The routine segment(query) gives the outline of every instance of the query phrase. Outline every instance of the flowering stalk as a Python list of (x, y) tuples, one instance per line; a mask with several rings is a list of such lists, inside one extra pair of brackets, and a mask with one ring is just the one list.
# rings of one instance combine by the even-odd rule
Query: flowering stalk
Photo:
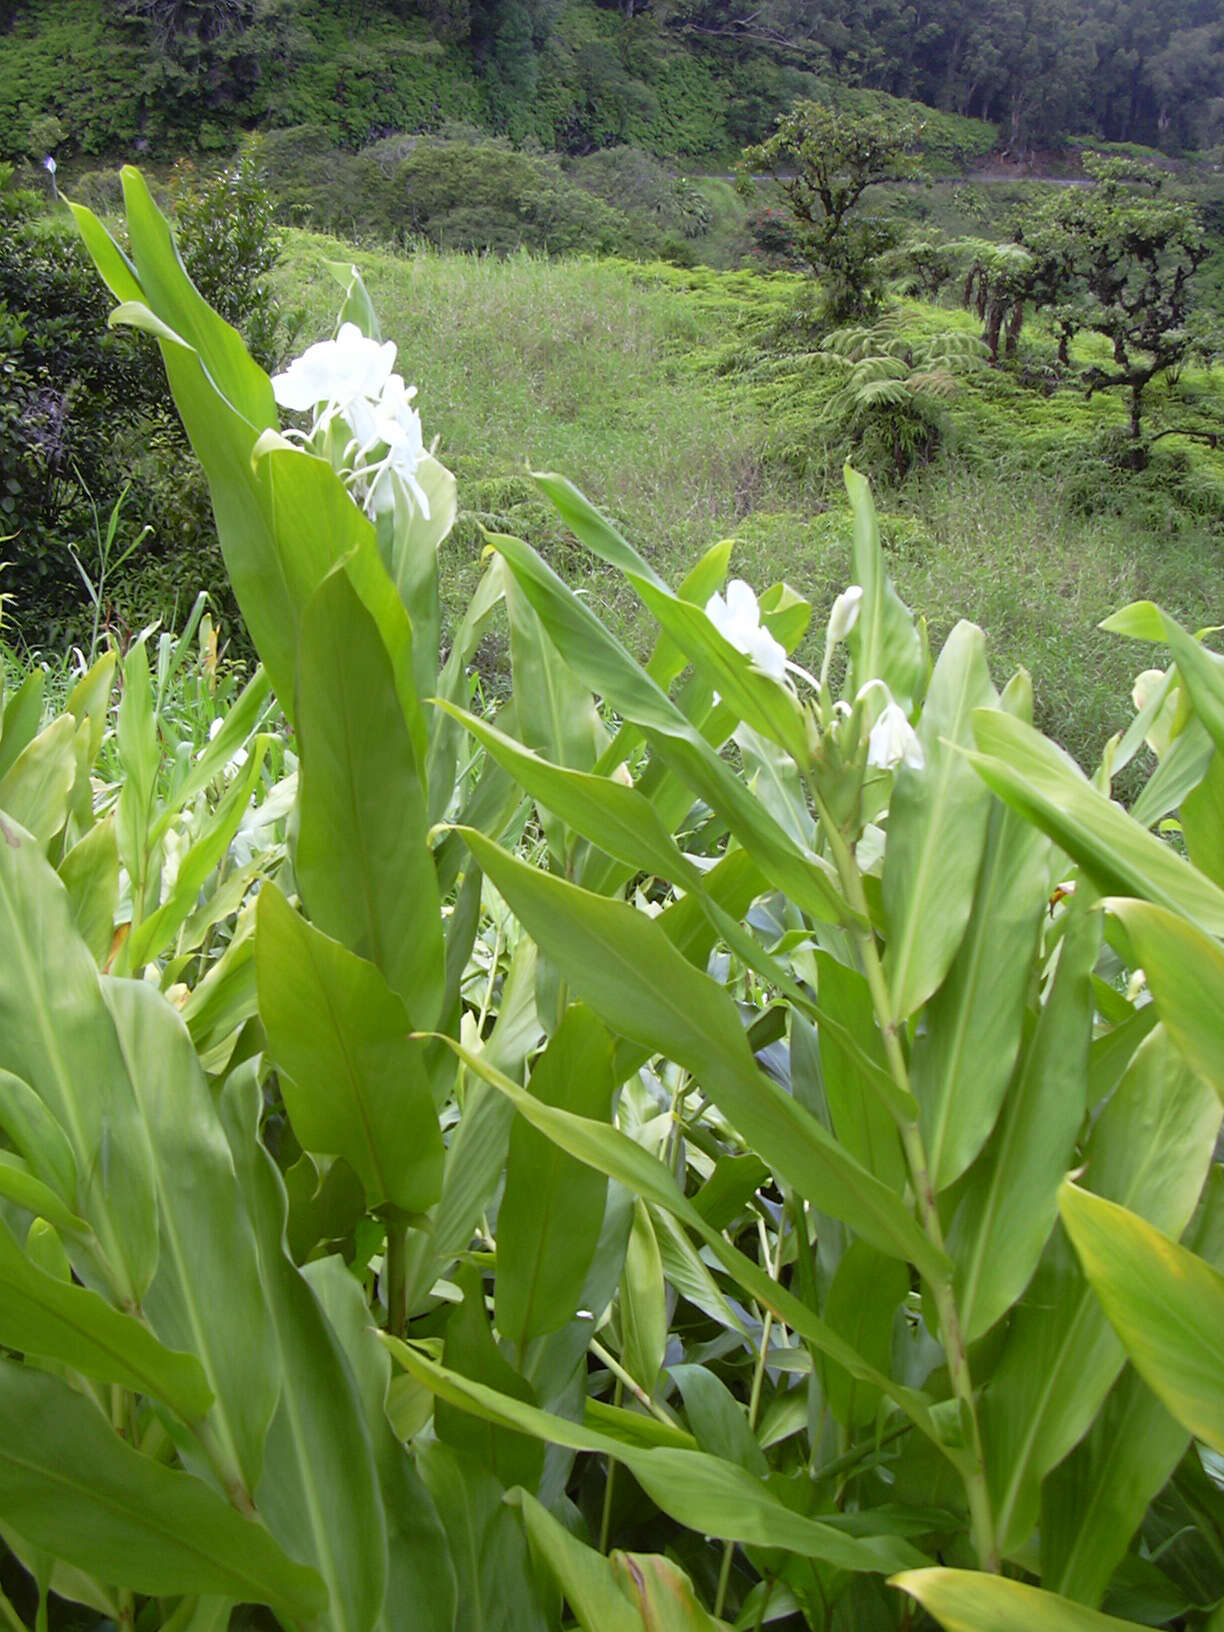
[[(964, 1335), (949, 1270), (931, 1282), (949, 1373), (965, 1432), (969, 1461), (962, 1469), (975, 1546), (981, 1569), (997, 1573), (1001, 1565), (986, 1477), (983, 1447)], [(829, 811), (813, 778), (808, 778), (809, 788), (848, 902), (860, 916), (863, 927), (853, 929), (892, 1076), (902, 1095), (912, 1098), (907, 1065), (891, 1003), (859, 870), (850, 847)], [(929, 1240), (942, 1256), (946, 1248), (925, 1146), (917, 1120), (897, 1120), (916, 1198), (919, 1220)]]

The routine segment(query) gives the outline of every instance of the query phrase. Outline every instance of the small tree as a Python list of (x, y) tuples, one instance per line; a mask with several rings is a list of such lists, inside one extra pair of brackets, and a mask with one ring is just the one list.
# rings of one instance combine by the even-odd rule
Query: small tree
[(743, 152), (744, 171), (766, 171), (776, 183), (794, 216), (796, 248), (825, 284), (828, 315), (838, 322), (872, 313), (879, 305), (884, 290), (878, 257), (895, 243), (894, 229), (886, 222), (859, 214), (859, 205), (869, 185), (914, 175), (916, 166), (910, 154), (922, 131), (921, 124), (882, 114), (856, 115), (812, 101), (800, 101), (779, 122), (772, 138)]
[(1125, 388), (1129, 394), (1132, 465), (1141, 469), (1147, 458), (1142, 439), (1143, 394), (1150, 381), (1184, 362), (1193, 340), (1189, 323), (1194, 301), (1193, 278), (1208, 249), (1196, 208), (1164, 193), (1165, 175), (1154, 168), (1088, 154), (1083, 163), (1096, 186), (1067, 190), (1038, 216), (1028, 234), (1038, 254), (1061, 253), (1073, 282), (1073, 297), (1057, 311), (1065, 335), (1075, 327), (1104, 335), (1112, 346), (1114, 369), (1092, 368), (1084, 378), (1090, 395), (1100, 389)]

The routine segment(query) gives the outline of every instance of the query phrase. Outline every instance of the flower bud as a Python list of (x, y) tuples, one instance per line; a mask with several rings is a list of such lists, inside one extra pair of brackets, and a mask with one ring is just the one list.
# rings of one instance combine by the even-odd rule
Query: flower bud
[(829, 616), (827, 636), (829, 644), (835, 645), (844, 639), (855, 625), (859, 612), (863, 594), (861, 586), (851, 584), (834, 602)]

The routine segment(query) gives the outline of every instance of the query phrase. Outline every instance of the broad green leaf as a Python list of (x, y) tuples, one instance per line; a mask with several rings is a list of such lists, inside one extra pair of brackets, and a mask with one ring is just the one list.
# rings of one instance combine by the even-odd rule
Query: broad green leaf
[(57, 1193), (32, 1173), (24, 1159), (7, 1150), (0, 1150), (0, 1195), (8, 1201), (53, 1225), (60, 1232), (84, 1237), (89, 1235), (89, 1226), (66, 1206)]
[(1203, 777), (1181, 802), (1179, 813), (1188, 854), (1193, 864), (1217, 885), (1224, 886), (1224, 752), (1214, 751)]
[(71, 1146), (78, 1181), (75, 1195), (63, 1198), (93, 1229), (121, 1300), (138, 1306), (153, 1274), (159, 1251), (152, 1153), (110, 1014), (105, 1007), (97, 968), (74, 927), (68, 896), (33, 838), (0, 816), (0, 976), (0, 1065), (34, 1087)]
[(1224, 659), (1210, 651), (1167, 613), (1150, 602), (1137, 602), (1102, 623), (1102, 628), (1150, 641), (1161, 642), (1169, 646), (1186, 690), (1197, 714), (1218, 749), (1224, 752)]
[(240, 1186), (253, 1219), (261, 1273), (275, 1329), (275, 1349), (281, 1381), (280, 1399), (266, 1441), (262, 1477), (254, 1494), (257, 1507), (274, 1537), (317, 1570), (327, 1586), (328, 1632), (371, 1632), (382, 1614), (388, 1573), (387, 1531), (372, 1448), (352, 1374), (333, 1331), (310, 1287), (283, 1250), (287, 1202), (279, 1173), (257, 1138), (261, 1099), (254, 1073), (248, 1065), (229, 1074), (219, 1103)]
[(25, 677), (16, 691), (7, 698), (0, 697), (4, 701), (3, 713), (0, 719), (0, 778), (4, 778), (19, 756), (38, 733), (42, 718), (45, 677), (44, 670), (35, 666)]
[(649, 1212), (641, 1198), (635, 1201), (632, 1226), (621, 1279), (619, 1309), (622, 1334), (622, 1364), (646, 1395), (653, 1395), (667, 1345), (668, 1329), (665, 1283), (659, 1247)]
[(146, 642), (143, 638), (130, 645), (122, 665), (123, 686), (116, 716), (115, 739), (123, 774), (116, 809), (116, 836), (120, 857), (129, 874), (133, 916), (138, 919), (156, 903), (156, 879), (149, 876), (154, 857), (150, 833), (160, 755)]
[[(1016, 1310), (981, 1410), (987, 1467), (1000, 1544), (1008, 1552), (1024, 1544), (1037, 1517), (1040, 1482), (1085, 1434), (1125, 1361), (1124, 1351), (1080, 1270), (1064, 1234), (1056, 1230), (1024, 1302)], [(1122, 1082), (1098, 1118), (1084, 1154), (1084, 1175), (1097, 1192), (1144, 1216), (1158, 1228), (1180, 1232), (1191, 1216), (1210, 1162), (1220, 1115), (1219, 1099), (1182, 1061), (1159, 1026), (1140, 1046)]]
[(899, 1574), (889, 1583), (910, 1594), (949, 1632), (1077, 1632), (1143, 1632), (1137, 1623), (1119, 1620), (1024, 1583), (979, 1572), (941, 1568)]
[(943, 1261), (900, 1198), (856, 1162), (817, 1122), (757, 1068), (734, 1005), (725, 991), (686, 961), (654, 922), (630, 907), (598, 897), (511, 858), (477, 833), (463, 829), (464, 840), (533, 939), (565, 969), (572, 986), (612, 1030), (685, 1066), (759, 1155), (803, 1195), (825, 1211), (842, 1218), (883, 1251), (912, 1260), (927, 1275), (940, 1274)]
[(85, 834), (65, 855), (58, 868), (58, 874), (69, 895), (74, 923), (97, 965), (102, 968), (110, 954), (119, 892), (119, 861), (113, 817), (109, 815), (91, 826)]
[(1143, 828), (1090, 784), (1069, 756), (1024, 723), (1001, 712), (983, 710), (975, 713), (973, 724), (978, 751), (968, 756), (997, 795), (1044, 831), (1081, 866), (1104, 893), (1139, 896), (1184, 914), (1209, 933), (1224, 934), (1224, 892), (1189, 866), (1168, 845)]
[(530, 1494), (516, 1491), (513, 1499), (521, 1508), (525, 1527), (534, 1554), (552, 1571), (570, 1608), (584, 1632), (643, 1632), (643, 1622), (618, 1584), (610, 1561), (578, 1540)]
[(310, 1263), (304, 1272), (342, 1346), (355, 1383), (370, 1436), (388, 1530), (388, 1590), (381, 1626), (388, 1632), (396, 1632), (410, 1612), (414, 1632), (451, 1632), (455, 1625), (456, 1589), (448, 1541), (431, 1498), (403, 1445), (392, 1431), (385, 1410), (392, 1369), (389, 1355), (371, 1327), (368, 1307), (359, 1283), (339, 1257), (333, 1256)]
[(1170, 1415), (1132, 1366), (1124, 1369), (1092, 1427), (1070, 1456), (1047, 1476), (1042, 1489), (1041, 1546), (1042, 1580), (1049, 1589), (1096, 1608), (1150, 1504), (1166, 1483), (1185, 1452), (1189, 1435)]
[(815, 856), (802, 854), (691, 722), (579, 599), (525, 543), (498, 535), (489, 542), (502, 555), (540, 617), (550, 637), (581, 680), (624, 717), (639, 726), (657, 754), (726, 820), (732, 831), (770, 879), (800, 907), (822, 920), (843, 921), (853, 917), (828, 872)]
[(593, 1451), (624, 1463), (654, 1502), (677, 1521), (702, 1533), (751, 1545), (783, 1547), (852, 1571), (890, 1570), (889, 1558), (915, 1558), (914, 1550), (901, 1539), (883, 1536), (859, 1538), (790, 1510), (769, 1493), (765, 1485), (738, 1466), (701, 1452), (666, 1448), (638, 1449), (456, 1375), (398, 1339), (386, 1338), (394, 1357), (405, 1369), (460, 1408), (576, 1451)]
[(1130, 815), (1141, 826), (1150, 827), (1167, 815), (1178, 809), (1203, 780), (1215, 750), (1211, 738), (1197, 718), (1191, 717), (1182, 732), (1175, 738), (1132, 807)]
[(1067, 1182), (1060, 1193), (1060, 1209), (1082, 1267), (1134, 1366), (1176, 1419), (1215, 1450), (1224, 1453), (1224, 1275), (1128, 1209), (1081, 1190)]
[(673, 1289), (721, 1326), (743, 1333), (744, 1327), (739, 1315), (733, 1310), (698, 1251), (670, 1213), (656, 1209), (651, 1215), (664, 1276)]
[(1138, 963), (1144, 971), (1163, 1025), (1184, 1057), (1224, 1099), (1224, 1030), (1220, 1018), (1224, 1010), (1224, 952), (1217, 941), (1204, 934), (1182, 916), (1146, 902), (1111, 898), (1104, 905), (1124, 924)]
[(420, 1471), (440, 1515), (454, 1561), (457, 1586), (456, 1632), (550, 1632), (556, 1620), (546, 1615), (541, 1601), (543, 1582), (534, 1571), (520, 1520), (505, 1498), (507, 1494), (496, 1478), (475, 1459), (436, 1440), (422, 1445), (417, 1454)]
[(681, 1364), (668, 1366), (669, 1374), (678, 1386), (684, 1402), (685, 1412), (699, 1447), (711, 1454), (737, 1464), (758, 1477), (766, 1477), (769, 1471), (768, 1463), (748, 1421), (745, 1409), (714, 1370), (696, 1364)]
[(1100, 944), (1100, 914), (1077, 910), (1071, 917), (1050, 991), (1013, 1074), (997, 1126), (968, 1179), (949, 1230), (947, 1247), (954, 1264), (954, 1286), (968, 1342), (988, 1331), (1020, 1297), (1036, 1269), (1057, 1215), (1057, 1189), (1068, 1167), (1086, 1110), (1084, 1087), (1094, 1015), (1090, 975)]
[[(910, 1289), (908, 1271), (904, 1265), (881, 1254), (861, 1239), (851, 1242), (836, 1269), (824, 1305), (824, 1318), (871, 1364), (884, 1373), (891, 1368), (894, 1315)], [(880, 1389), (865, 1384), (828, 1361), (821, 1367), (825, 1393), (836, 1421), (846, 1429), (862, 1428), (873, 1421), (880, 1407)]]
[(1021, 1045), (1025, 1003), (1048, 895), (1050, 855), (1049, 841), (1014, 812), (992, 801), (986, 846), (974, 892), (968, 926), (945, 980), (928, 1005), (925, 1032), (915, 1044), (911, 1068), (913, 1090), (923, 1109), (922, 1124), (935, 1188), (940, 1191), (958, 1178), (976, 1158), (996, 1123)]
[(997, 697), (986, 665), (984, 636), (976, 626), (962, 621), (953, 629), (935, 666), (918, 730), (925, 760), (921, 771), (904, 765), (898, 773), (890, 807), (882, 888), (887, 936), (885, 970), (893, 1018), (903, 1022), (942, 984), (969, 920), (988, 821), (991, 798), (959, 750), (970, 744), (970, 716), (975, 709), (992, 706)]
[[(498, 1215), (495, 1302), (498, 1329), (521, 1357), (529, 1340), (560, 1329), (572, 1318), (599, 1239), (605, 1209), (606, 1181), (520, 1118), (511, 1131), (504, 1192)], [(608, 1117), (613, 1090), (611, 1043), (607, 1033), (587, 1008), (573, 1005), (532, 1071), (529, 1090), (537, 1099), (598, 1121)]]
[(427, 835), (426, 807), (414, 744), (403, 714), (390, 661), (374, 621), (343, 572), (334, 572), (317, 589), (302, 617), (297, 689), (297, 721), (301, 758), (294, 868), (305, 903), (316, 926), (377, 966), (423, 1030), (436, 1024), (440, 1014), (445, 971), (438, 886)]
[(841, 1336), (761, 1266), (738, 1251), (717, 1228), (706, 1221), (680, 1189), (670, 1169), (618, 1129), (584, 1119), (538, 1101), (481, 1057), (451, 1040), (450, 1046), (525, 1118), (578, 1159), (604, 1173), (652, 1205), (666, 1210), (697, 1234), (744, 1289), (819, 1352), (829, 1355), (859, 1380), (876, 1385), (907, 1412), (924, 1433), (937, 1438), (925, 1397), (885, 1376), (865, 1361)]
[(292, 1619), (312, 1619), (326, 1602), (316, 1572), (290, 1559), (262, 1526), (239, 1515), (218, 1493), (189, 1474), (172, 1471), (129, 1447), (93, 1403), (54, 1377), (3, 1359), (0, 1365), (0, 1515), (30, 1543), (103, 1580), (117, 1580), (137, 1592), (159, 1596), (210, 1592), (280, 1608)]
[(442, 703), (438, 704), (454, 717), (509, 771), (524, 790), (573, 829), (636, 870), (649, 870), (690, 890), (701, 888), (700, 875), (679, 847), (645, 795), (614, 780), (549, 763), (490, 724), (458, 708)]
[(0, 809), (35, 836), (45, 847), (63, 826), (68, 814), (70, 796), (77, 770), (76, 734), (78, 727), (71, 715), (62, 714), (36, 736), (20, 754), (0, 782)]
[(663, 1632), (726, 1632), (727, 1623), (708, 1614), (697, 1599), (691, 1579), (671, 1560), (659, 1554), (635, 1554), (617, 1550), (611, 1557), (612, 1569), (629, 1599), (639, 1608), (645, 1627)]
[(375, 967), (304, 921), (273, 884), (260, 891), (257, 913), (256, 958), (260, 1010), (273, 1056), (286, 1073), (281, 1090), (300, 1143), (309, 1151), (343, 1156), (363, 1181), (370, 1206), (388, 1201), (408, 1212), (423, 1212), (437, 1200), (442, 1186), (443, 1147), (420, 1044), (411, 1038), (411, 1025), (404, 1004)]
[(97, 1292), (59, 1280), (28, 1261), (6, 1225), (0, 1222), (0, 1342), (27, 1355), (58, 1361), (90, 1376), (159, 1398), (189, 1424), (200, 1420), (213, 1398), (203, 1370), (196, 1356), (166, 1348), (140, 1320), (115, 1310)]
[(791, 1014), (792, 1077), (801, 1086), (808, 1077), (814, 1085), (818, 1071), (832, 1126), (841, 1145), (896, 1194), (902, 1193), (908, 1177), (895, 1117), (890, 1113), (886, 1098), (874, 1086), (874, 1078), (888, 1069), (866, 978), (825, 951), (814, 953), (822, 1020), (813, 1034), (799, 1011)]
[[(445, 1330), (444, 1360), (450, 1370), (499, 1394), (535, 1406), (535, 1390), (503, 1354), (495, 1340), (485, 1308), (483, 1280), (479, 1268), (470, 1264), (462, 1266), (453, 1277), (463, 1299), (450, 1311)], [(534, 1491), (539, 1485), (545, 1455), (538, 1439), (511, 1426), (494, 1424), (487, 1418), (478, 1418), (445, 1398), (435, 1401), (436, 1437), (475, 1459), (507, 1488), (519, 1485)]]
[(843, 473), (854, 520), (851, 580), (864, 590), (859, 615), (847, 639), (851, 662), (851, 695), (873, 679), (882, 679), (901, 708), (909, 715), (919, 698), (925, 677), (922, 645), (910, 613), (897, 596), (885, 568), (874, 505), (867, 480), (847, 465)]
[(235, 1489), (253, 1491), (260, 1475), (265, 1437), (276, 1405), (279, 1383), (274, 1334), (260, 1277), (254, 1236), (215, 1103), (184, 1026), (169, 1004), (145, 981), (106, 980), (104, 992), (129, 1069), (153, 1153), (161, 1248), (156, 1272), (143, 1302), (145, 1314), (162, 1341), (197, 1355), (214, 1398), (206, 1425)]
[(76, 1163), (71, 1144), (44, 1102), (27, 1083), (7, 1070), (0, 1069), (0, 1125), (12, 1145), (26, 1160), (32, 1172), (60, 1198), (62, 1203), (75, 1203), (78, 1183)]

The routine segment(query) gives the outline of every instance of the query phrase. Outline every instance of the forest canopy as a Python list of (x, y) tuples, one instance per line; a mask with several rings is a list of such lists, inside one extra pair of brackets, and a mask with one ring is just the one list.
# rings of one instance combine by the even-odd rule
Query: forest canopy
[[(0, 85), (0, 146), (11, 148), (19, 122), (66, 111), (76, 74), (109, 77), (131, 107), (132, 134), (157, 136), (161, 128), (199, 129), (202, 146), (224, 146), (240, 124), (291, 125), (317, 119), (321, 108), (350, 108), (341, 137), (358, 145), (395, 129), (429, 129), (448, 119), (465, 120), (577, 153), (629, 140), (675, 153), (723, 150), (764, 137), (775, 115), (820, 82), (881, 92), (998, 126), (1005, 151), (1018, 158), (1077, 134), (1180, 151), (1212, 147), (1224, 139), (1224, 23), (1215, 0), (763, 0), (607, 0), (593, 8), (538, 0), (204, 0), (0, 0), (0, 27), (11, 72)], [(99, 152), (114, 140), (113, 121), (104, 128), (67, 132), (76, 148)], [(725, 118), (706, 117), (711, 96)]]

